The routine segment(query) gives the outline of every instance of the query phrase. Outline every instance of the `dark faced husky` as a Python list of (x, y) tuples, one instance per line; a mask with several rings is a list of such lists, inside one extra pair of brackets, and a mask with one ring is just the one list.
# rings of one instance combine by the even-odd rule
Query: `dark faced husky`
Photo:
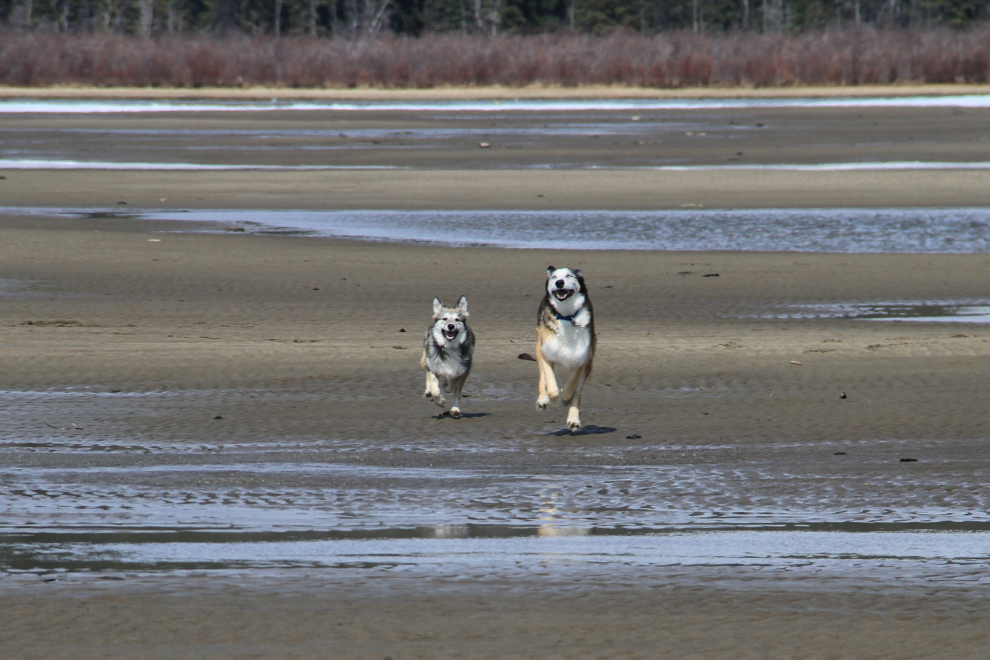
[[(592, 306), (581, 270), (548, 266), (547, 271), (546, 294), (539, 307), (538, 318), (536, 356), (540, 373), (537, 408), (544, 411), (552, 400), (559, 398), (564, 405), (569, 407), (567, 422), (568, 428), (573, 431), (581, 427), (579, 409), (582, 389), (586, 378), (591, 372), (596, 343)], [(554, 371), (558, 365), (567, 370), (569, 374), (563, 392), (559, 390)]]
[(452, 417), (457, 418), (461, 417), (460, 405), (461, 391), (471, 369), (475, 338), (466, 321), (469, 315), (466, 296), (461, 296), (456, 307), (444, 307), (438, 297), (433, 300), (433, 315), (434, 323), (427, 329), (421, 365), (426, 372), (426, 389), (423, 396), (432, 397), (437, 405), (443, 407), (445, 403), (443, 392), (453, 393), (454, 403), (449, 412)]

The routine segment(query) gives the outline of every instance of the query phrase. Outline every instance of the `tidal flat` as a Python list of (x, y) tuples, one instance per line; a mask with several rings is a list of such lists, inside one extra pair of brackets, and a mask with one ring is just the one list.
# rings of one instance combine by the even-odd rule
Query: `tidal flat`
[[(663, 109), (595, 112), (622, 142), (600, 151), (568, 128), (590, 121), (581, 111), (542, 119), (560, 129), (539, 132), (535, 115), (293, 112), (0, 115), (0, 133), (18, 136), (28, 124), (40, 141), (1, 154), (4, 160), (341, 166), (327, 171), (187, 171), (35, 168), (3, 169), (0, 223), (0, 537), (0, 656), (15, 658), (207, 657), (406, 658), (643, 657), (755, 658), (830, 655), (880, 658), (983, 657), (988, 639), (983, 615), (990, 532), (987, 427), (990, 332), (982, 320), (952, 315), (987, 307), (989, 171), (935, 165), (990, 161), (989, 144), (973, 138), (990, 108)], [(519, 355), (533, 352), (535, 317), (547, 264), (583, 268), (595, 306), (600, 347), (581, 407), (586, 428), (569, 434), (562, 409), (536, 412), (536, 366)], [(461, 419), (451, 419), (423, 397), (418, 353), (434, 296), (449, 300), (468, 295), (478, 347)], [(718, 234), (737, 245), (554, 246), (553, 237), (604, 233), (602, 217), (627, 218), (672, 240)], [(346, 236), (299, 231), (292, 214), (354, 213), (413, 235)], [(294, 149), (329, 132), (410, 130), (418, 122), (434, 131), (396, 145), (351, 149)], [(931, 168), (820, 172), (770, 169), (778, 164), (932, 162)], [(744, 140), (763, 170), (720, 169), (734, 140)], [(698, 170), (657, 170), (647, 160), (679, 153)], [(535, 127), (511, 149), (496, 140), (521, 122)], [(840, 247), (799, 248), (831, 225)], [(443, 240), (465, 211), (472, 240)], [(540, 238), (523, 249), (499, 247), (492, 237)], [(412, 210), (429, 217), (421, 226), (403, 217)]]

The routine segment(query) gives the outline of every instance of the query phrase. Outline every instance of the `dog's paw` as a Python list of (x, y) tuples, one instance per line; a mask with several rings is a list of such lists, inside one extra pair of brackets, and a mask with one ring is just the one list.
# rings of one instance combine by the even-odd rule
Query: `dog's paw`
[(462, 414), (458, 407), (452, 407), (450, 411), (449, 410), (449, 415), (454, 418), (457, 419), (461, 418)]
[(555, 400), (559, 398), (560, 392), (558, 387), (549, 385), (547, 387), (547, 394), (550, 399)]
[(445, 399), (442, 395), (438, 393), (433, 396), (433, 400), (438, 406), (443, 407), (445, 403)]
[(550, 401), (550, 397), (543, 395), (545, 396), (541, 396), (537, 399), (536, 406), (538, 410), (546, 410), (549, 405)]
[(423, 396), (427, 398), (428, 398), (432, 397), (432, 393), (430, 389), (428, 388), (424, 391)]
[(576, 416), (567, 418), (567, 425), (569, 430), (573, 432), (581, 428), (581, 423), (580, 419)]

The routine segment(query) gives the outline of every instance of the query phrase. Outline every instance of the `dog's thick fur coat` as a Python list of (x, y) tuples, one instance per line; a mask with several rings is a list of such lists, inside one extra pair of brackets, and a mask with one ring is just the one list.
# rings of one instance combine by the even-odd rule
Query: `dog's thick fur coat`
[[(585, 380), (591, 373), (596, 344), (596, 338), (592, 306), (581, 270), (548, 266), (545, 292), (538, 314), (536, 357), (540, 374), (537, 407), (540, 411), (546, 409), (552, 399), (559, 398), (564, 405), (569, 407), (567, 422), (568, 428), (573, 431), (581, 427), (579, 412), (581, 394)], [(554, 371), (557, 364), (570, 371), (563, 391), (559, 390)]]
[(426, 389), (423, 396), (431, 397), (437, 405), (443, 407), (445, 403), (444, 393), (453, 394), (453, 405), (448, 412), (451, 416), (457, 418), (461, 417), (460, 402), (462, 389), (471, 369), (475, 338), (466, 320), (469, 315), (466, 296), (461, 296), (456, 307), (444, 307), (438, 297), (433, 300), (433, 315), (434, 323), (427, 329), (421, 365), (426, 373)]

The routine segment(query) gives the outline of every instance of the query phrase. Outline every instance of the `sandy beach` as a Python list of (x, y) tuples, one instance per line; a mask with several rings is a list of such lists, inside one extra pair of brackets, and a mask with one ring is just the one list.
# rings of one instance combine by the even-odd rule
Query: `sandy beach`
[[(769, 321), (758, 317), (774, 305), (918, 297), (980, 297), (990, 264), (984, 255), (857, 255), (582, 253), (439, 248), (295, 238), (149, 233), (161, 227), (96, 220), (74, 223), (5, 219), (2, 234), (3, 279), (26, 284), (4, 296), (2, 388), (13, 392), (73, 388), (99, 391), (196, 393), (178, 400), (96, 398), (83, 406), (37, 400), (5, 412), (6, 442), (104, 443), (124, 438), (146, 447), (169, 443), (187, 448), (276, 442), (287, 447), (328, 439), (367, 450), (321, 459), (367, 466), (478, 468), (556, 473), (568, 466), (642, 464), (759, 467), (772, 479), (741, 490), (758, 501), (815, 499), (872, 510), (890, 506), (986, 506), (986, 377), (990, 340), (984, 329), (960, 324), (894, 324), (844, 320)], [(84, 573), (55, 582), (7, 574), (0, 645), (4, 657), (342, 657), (653, 657), (797, 657), (827, 649), (836, 656), (879, 657), (980, 657), (986, 640), (976, 585), (950, 580), (920, 587), (853, 577), (824, 582), (745, 567), (679, 568), (557, 581), (530, 574), (514, 581), (482, 576), (470, 587), (453, 575), (407, 577), (315, 575), (266, 581), (242, 577), (160, 576), (127, 570), (109, 584)], [(534, 411), (535, 367), (516, 355), (532, 350), (533, 318), (546, 262), (576, 265), (588, 273), (599, 318), (601, 352), (586, 393), (585, 421), (613, 432), (554, 438), (562, 413)], [(445, 421), (419, 394), (418, 346), (433, 294), (451, 298), (468, 293), (480, 344), (465, 410), (485, 416)], [(23, 447), (8, 458), (21, 467), (123, 466), (188, 460), (174, 454), (124, 451), (29, 453)], [(245, 474), (225, 484), (250, 490), (266, 482), (264, 475)], [(433, 451), (395, 455), (386, 445), (427, 443)], [(496, 446), (507, 452), (473, 457), (457, 451), (463, 446)], [(856, 490), (834, 493), (835, 479)], [(54, 627), (64, 632), (57, 638), (39, 632)], [(815, 478), (787, 478), (811, 470)]]
[[(513, 250), (231, 233), (190, 233), (187, 224), (104, 214), (71, 218), (8, 211), (0, 218), (0, 491), (10, 506), (0, 538), (0, 658), (92, 658), (983, 658), (990, 638), (985, 621), (986, 563), (833, 556), (737, 561), (581, 564), (542, 555), (508, 566), (483, 557), (471, 563), (295, 565), (129, 564), (111, 553), (90, 562), (60, 556), (59, 544), (129, 542), (139, 533), (213, 543), (212, 537), (288, 543), (345, 528), (372, 542), (377, 529), (466, 536), (462, 543), (527, 533), (552, 536), (581, 523), (624, 542), (623, 529), (682, 514), (711, 529), (811, 525), (817, 530), (986, 532), (990, 491), (988, 433), (990, 333), (984, 323), (863, 320), (797, 311), (884, 301), (986, 301), (990, 259), (986, 254), (878, 254)], [(477, 165), (475, 138), (462, 149), (428, 155), (425, 169), (311, 172), (178, 172), (3, 170), (3, 207), (315, 209), (602, 209), (955, 206), (990, 205), (989, 171), (796, 172), (524, 170), (510, 154), (499, 167)], [(518, 357), (534, 351), (535, 319), (547, 264), (583, 268), (595, 306), (599, 351), (582, 410), (586, 433), (562, 434), (563, 410), (535, 411), (536, 363)], [(444, 418), (421, 395), (420, 346), (434, 295), (451, 302), (467, 294), (478, 347), (461, 420)], [(891, 112), (879, 158), (987, 159), (987, 143), (964, 138), (988, 113)], [(744, 138), (766, 163), (779, 162), (775, 139), (828, 128), (818, 113), (780, 112), (765, 120), (777, 134)], [(102, 119), (3, 117), (0, 128), (32, 127), (51, 136)], [(829, 111), (835, 141), (854, 148), (858, 111)], [(785, 155), (830, 162), (814, 135)], [(619, 163), (642, 144), (604, 148), (600, 157)], [(243, 527), (253, 516), (277, 520), (260, 532)], [(401, 162), (404, 151), (379, 152), (377, 163)], [(909, 139), (923, 133), (931, 139), (915, 153)], [(114, 119), (163, 126), (172, 119)]]

